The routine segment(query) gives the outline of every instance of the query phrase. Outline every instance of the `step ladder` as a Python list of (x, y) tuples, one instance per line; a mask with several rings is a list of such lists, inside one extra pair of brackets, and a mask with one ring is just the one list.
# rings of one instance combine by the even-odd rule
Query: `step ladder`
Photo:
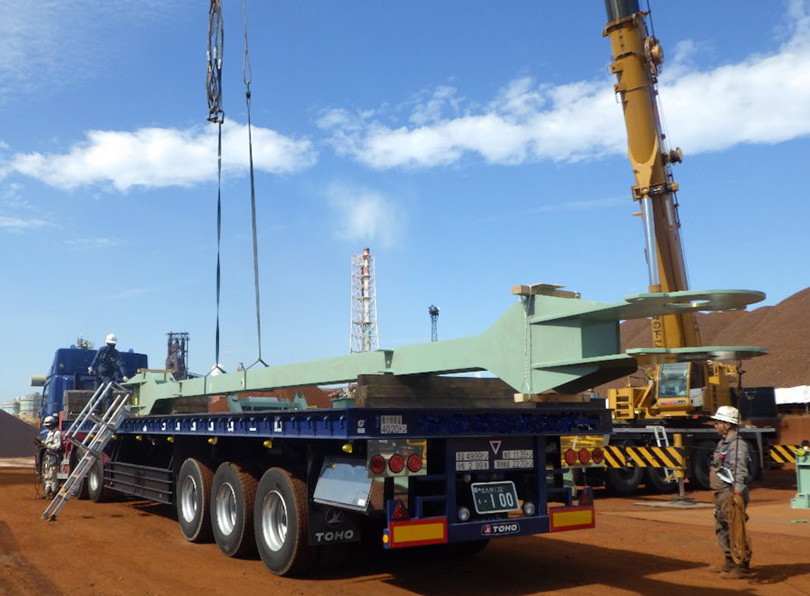
[[(672, 468), (664, 468), (667, 481), (671, 478), (676, 479), (678, 483), (678, 496), (671, 499), (669, 501), (675, 503), (688, 504), (694, 503), (694, 499), (689, 498), (685, 496), (685, 478), (676, 478), (676, 470)], [(653, 430), (657, 447), (670, 447), (669, 439), (664, 426), (657, 425), (655, 426), (647, 426), (647, 428)]]
[[(653, 431), (657, 447), (670, 447), (669, 439), (664, 426), (658, 425), (651, 425), (646, 427)], [(667, 481), (676, 479), (676, 471), (672, 468), (663, 468), (665, 475), (665, 479)]]
[[(70, 498), (78, 493), (85, 478), (90, 472), (96, 462), (100, 460), (104, 449), (127, 414), (126, 408), (131, 396), (130, 390), (111, 381), (99, 387), (63, 436), (63, 440), (72, 443), (81, 453), (81, 458), (42, 515), (42, 519), (53, 521)], [(102, 406), (112, 392), (113, 398), (110, 407), (99, 416)], [(84, 434), (83, 440), (77, 438), (80, 433)]]

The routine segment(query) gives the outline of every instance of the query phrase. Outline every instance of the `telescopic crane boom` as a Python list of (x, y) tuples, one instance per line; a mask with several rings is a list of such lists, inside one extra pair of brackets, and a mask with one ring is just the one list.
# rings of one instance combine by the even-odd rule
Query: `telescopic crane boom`
[[(628, 152), (636, 182), (632, 189), (633, 199), (639, 202), (644, 231), (651, 293), (676, 293), (689, 290), (678, 215), (677, 186), (670, 165), (683, 159), (680, 149), (669, 150), (661, 127), (656, 86), (664, 55), (658, 40), (647, 31), (646, 12), (640, 11), (638, 0), (605, 0), (608, 22), (603, 34), (610, 39), (612, 54), (611, 72), (617, 76), (615, 91), (621, 100), (628, 139)], [(695, 314), (685, 312), (652, 318), (653, 345), (660, 357), (647, 360), (656, 364), (651, 381), (640, 387), (632, 385), (608, 392), (609, 401), (617, 419), (655, 418), (690, 415), (697, 410), (712, 411), (718, 406), (732, 404), (732, 384), (739, 379), (736, 367), (708, 360), (717, 357), (707, 350), (703, 351)], [(668, 350), (694, 348), (693, 362), (666, 362)], [(741, 350), (724, 353), (723, 359), (736, 360), (760, 354)]]
[[(643, 13), (639, 11), (638, 0), (608, 0), (606, 4), (609, 21), (604, 34), (610, 38), (613, 57), (611, 69), (618, 81), (614, 89), (621, 99), (628, 140), (628, 152), (635, 178), (633, 197), (640, 205), (645, 237), (650, 292), (673, 292), (689, 290), (680, 231), (676, 193), (678, 186), (672, 175), (671, 164), (682, 161), (680, 149), (667, 151), (665, 136), (662, 132), (657, 101), (657, 74), (663, 62), (663, 51), (658, 41), (648, 34)], [(694, 313), (659, 317), (653, 320), (654, 347), (661, 348), (701, 346)]]

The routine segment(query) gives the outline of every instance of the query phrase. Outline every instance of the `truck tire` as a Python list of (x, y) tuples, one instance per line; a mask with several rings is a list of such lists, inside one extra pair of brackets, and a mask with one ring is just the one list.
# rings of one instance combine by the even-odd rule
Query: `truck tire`
[(85, 483), (87, 487), (88, 496), (93, 502), (98, 503), (104, 502), (109, 500), (110, 494), (108, 489), (104, 487), (103, 481), (104, 477), (104, 465), (103, 460), (97, 460), (93, 465), (85, 479)]
[(184, 461), (178, 474), (176, 485), (176, 504), (178, 521), (182, 533), (187, 540), (195, 543), (210, 542), (212, 535), (210, 508), (210, 501), (213, 473), (207, 465), (193, 458), (189, 458)]
[(712, 456), (717, 444), (717, 440), (704, 440), (697, 443), (692, 460), (690, 480), (693, 481), (698, 489), (706, 490), (710, 490), (710, 468)]
[(287, 576), (300, 575), (308, 571), (314, 560), (316, 550), (308, 545), (308, 495), (306, 483), (280, 468), (271, 468), (264, 473), (258, 485), (254, 509), (254, 530), (259, 553), (264, 563), (271, 572), (279, 576)]
[(672, 493), (678, 489), (678, 481), (674, 478), (667, 478), (667, 470), (663, 468), (646, 468), (645, 477), (645, 483), (648, 489), (661, 493)]
[[(634, 467), (614, 468), (608, 468), (606, 471), (606, 487), (615, 494), (621, 496), (628, 496), (635, 492), (641, 482), (644, 472), (643, 468), (632, 466)], [(622, 441), (615, 444), (619, 446), (631, 447), (635, 445), (634, 441)]]
[(214, 475), (211, 493), (211, 523), (214, 539), (222, 552), (229, 557), (239, 557), (253, 553), (256, 549), (253, 525), (253, 512), (258, 481), (237, 464), (227, 462), (220, 465)]
[[(78, 483), (78, 487), (74, 494), (75, 497), (80, 500), (85, 500), (89, 499), (88, 486), (87, 479), (85, 478)], [(74, 446), (69, 457), (70, 471), (71, 474), (76, 468), (81, 458), (80, 449)]]

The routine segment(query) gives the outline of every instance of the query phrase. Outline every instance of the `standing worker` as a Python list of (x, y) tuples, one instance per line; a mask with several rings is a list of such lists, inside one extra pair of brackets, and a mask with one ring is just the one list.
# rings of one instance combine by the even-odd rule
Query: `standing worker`
[(61, 432), (56, 426), (56, 419), (50, 415), (44, 418), (43, 424), (48, 430), (42, 445), (44, 452), (42, 462), (42, 478), (46, 499), (52, 499), (58, 489), (58, 481), (57, 474), (59, 462), (61, 458), (62, 444), (62, 437)]
[(106, 345), (100, 348), (97, 352), (88, 370), (89, 375), (93, 375), (97, 374), (101, 379), (102, 384), (105, 384), (116, 379), (116, 373), (120, 379), (127, 382), (128, 379), (125, 372), (122, 355), (116, 350), (117, 339), (115, 335), (111, 333), (106, 336)]
[(749, 567), (752, 554), (745, 529), (746, 509), (749, 499), (749, 491), (747, 485), (750, 480), (748, 463), (750, 455), (747, 443), (739, 437), (737, 430), (740, 422), (740, 414), (736, 407), (720, 406), (712, 418), (714, 426), (721, 438), (713, 454), (710, 471), (710, 486), (714, 492), (715, 514), (715, 533), (725, 558), (723, 565), (711, 569), (722, 573), (723, 578), (738, 579), (750, 576), (751, 572)]
[[(116, 350), (117, 338), (112, 332), (106, 336), (106, 345), (100, 348), (97, 352), (88, 370), (89, 375), (99, 375), (102, 385), (120, 379), (124, 381), (128, 380), (124, 366), (122, 355)], [(104, 411), (109, 409), (113, 401), (113, 392), (109, 391), (103, 407)]]

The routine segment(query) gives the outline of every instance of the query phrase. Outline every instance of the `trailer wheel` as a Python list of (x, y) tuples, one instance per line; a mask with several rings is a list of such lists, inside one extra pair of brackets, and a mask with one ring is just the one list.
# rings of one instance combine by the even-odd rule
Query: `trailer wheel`
[(186, 539), (194, 543), (209, 542), (212, 536), (211, 518), (209, 509), (213, 473), (207, 465), (193, 458), (188, 458), (182, 465), (178, 474), (176, 485), (176, 503), (178, 519), (181, 531)]
[(308, 495), (306, 483), (280, 468), (271, 468), (264, 473), (258, 485), (254, 509), (254, 530), (259, 553), (264, 563), (273, 574), (281, 576), (304, 574), (310, 567), (315, 557), (315, 548), (308, 546)]
[[(75, 497), (80, 500), (87, 500), (89, 497), (87, 477), (78, 482), (78, 487), (74, 493)], [(81, 460), (81, 456), (79, 448), (74, 446), (71, 452), (69, 460), (70, 474), (74, 471), (78, 465), (79, 461)]]
[(645, 483), (649, 489), (651, 489), (661, 493), (670, 493), (676, 491), (678, 488), (678, 481), (673, 477), (667, 479), (667, 470), (663, 468), (651, 468), (646, 468)]
[(256, 550), (252, 518), (258, 481), (237, 464), (225, 462), (219, 466), (214, 476), (211, 493), (211, 524), (214, 538), (221, 551), (229, 557), (245, 556)]
[(108, 489), (104, 487), (103, 483), (104, 473), (104, 465), (103, 460), (99, 459), (94, 463), (85, 479), (88, 495), (91, 500), (96, 503), (100, 503), (109, 500), (110, 495)]
[[(615, 494), (622, 496), (628, 496), (636, 491), (642, 479), (644, 473), (643, 468), (632, 466), (633, 467), (613, 468), (606, 469), (606, 487)], [(622, 441), (615, 444), (619, 446), (631, 447), (636, 445), (631, 441)]]
[(703, 440), (696, 445), (692, 462), (690, 480), (694, 481), (699, 489), (706, 490), (710, 490), (710, 468), (712, 456), (718, 442), (714, 440)]

